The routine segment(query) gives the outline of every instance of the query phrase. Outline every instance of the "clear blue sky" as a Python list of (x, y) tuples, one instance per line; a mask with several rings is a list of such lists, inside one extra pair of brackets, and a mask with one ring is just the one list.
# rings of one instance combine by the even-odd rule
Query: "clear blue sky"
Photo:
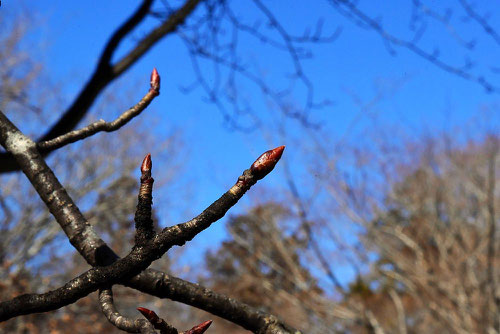
[[(375, 108), (379, 117), (418, 133), (448, 128), (465, 123), (481, 108), (498, 104), (500, 94), (489, 94), (479, 85), (447, 73), (407, 50), (395, 48), (396, 55), (390, 55), (383, 40), (374, 31), (360, 28), (333, 10), (327, 1), (290, 1), (278, 0), (266, 2), (290, 32), (300, 34), (306, 26), (314, 27), (316, 19), (323, 18), (325, 33), (341, 27), (342, 32), (335, 42), (310, 47), (314, 57), (304, 62), (304, 67), (314, 85), (318, 99), (330, 99), (333, 104), (313, 114), (313, 119), (323, 124), (323, 128), (333, 139), (342, 137), (360, 111), (347, 92), (352, 92), (368, 103), (377, 93), (377, 87), (395, 85), (399, 88), (379, 102)], [(227, 130), (221, 113), (212, 105), (203, 101), (203, 92), (198, 90), (186, 95), (178, 89), (193, 82), (194, 76), (186, 49), (176, 36), (169, 36), (160, 42), (119, 80), (133, 83), (144, 82), (132, 100), (137, 100), (145, 92), (151, 69), (156, 66), (162, 77), (161, 95), (147, 113), (162, 120), (156, 130), (161, 137), (161, 128), (182, 128), (184, 141), (189, 145), (183, 177), (196, 182), (201, 191), (194, 194), (192, 203), (187, 204), (193, 213), (198, 212), (225, 191), (261, 152), (284, 143), (258, 130), (248, 133)], [(45, 53), (39, 56), (47, 64), (46, 69), (53, 81), (64, 83), (63, 92), (69, 102), (93, 70), (101, 50), (109, 35), (137, 7), (138, 1), (125, 0), (101, 1), (3, 1), (2, 11), (10, 11), (9, 7), (20, 6), (36, 14), (38, 34), (46, 44)], [(278, 86), (287, 86), (285, 73), (290, 72), (290, 57), (281, 51), (273, 50), (244, 38), (240, 41), (247, 57), (256, 60), (264, 73)], [(466, 40), (477, 39), (476, 48), (469, 56), (476, 61), (479, 72), (489, 70), (489, 66), (499, 59), (499, 48), (486, 36), (477, 24), (463, 21), (458, 10), (453, 14), (455, 22), (461, 29), (458, 33)], [(407, 36), (411, 1), (360, 1), (362, 8), (374, 15), (383, 14), (383, 23), (401, 36)], [(445, 27), (433, 22), (429, 27), (420, 45), (427, 47), (439, 46), (441, 57), (459, 65), (463, 63), (464, 53), (458, 49), (456, 40)], [(249, 98), (262, 119), (272, 125), (280, 119), (276, 111), (270, 109), (255, 87), (242, 83), (241, 89)], [(197, 245), (210, 245), (202, 240), (217, 240), (225, 236), (221, 223), (197, 237)], [(283, 181), (283, 172), (279, 168), (263, 182), (270, 191), (278, 191)], [(236, 11), (244, 17), (253, 18), (257, 11), (250, 1), (236, 1)], [(498, 7), (491, 6), (480, 10), (492, 12), (491, 23), (500, 22)], [(448, 6), (457, 7), (454, 1), (442, 1), (435, 5), (439, 11)], [(293, 93), (299, 104), (304, 98), (304, 91), (299, 87)], [(187, 209), (181, 207), (178, 212), (170, 213), (170, 219), (188, 219), (179, 215)], [(151, 20), (133, 36), (138, 36), (154, 24), (155, 20)], [(288, 144), (285, 154), (293, 159), (295, 149)], [(245, 202), (234, 209), (230, 213), (242, 212)], [(160, 172), (161, 164), (169, 161), (155, 163), (156, 172)], [(369, 121), (361, 116), (358, 127)], [(161, 195), (154, 205), (161, 207)], [(132, 44), (130, 38), (122, 49)], [(215, 165), (219, 172), (211, 174)]]

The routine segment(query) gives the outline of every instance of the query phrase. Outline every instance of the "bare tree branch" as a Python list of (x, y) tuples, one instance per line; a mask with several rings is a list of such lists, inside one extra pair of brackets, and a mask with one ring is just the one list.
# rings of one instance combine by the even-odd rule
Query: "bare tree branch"
[(399, 38), (387, 31), (381, 24), (361, 10), (358, 7), (354, 1), (347, 0), (331, 0), (329, 1), (338, 12), (356, 23), (364, 27), (368, 27), (374, 31), (388, 43), (388, 45), (393, 45), (408, 49), (410, 51), (445, 71), (458, 76), (466, 80), (477, 83), (481, 86), (488, 92), (499, 92), (499, 88), (482, 76), (473, 73), (464, 68), (458, 66), (454, 66), (440, 59), (436, 54), (427, 51), (417, 45), (414, 41), (410, 41)]
[(112, 132), (119, 129), (147, 108), (154, 98), (159, 95), (159, 87), (160, 78), (155, 67), (152, 73), (151, 87), (147, 94), (135, 105), (121, 114), (118, 118), (111, 122), (106, 122), (102, 119), (91, 124), (79, 130), (74, 130), (53, 139), (37, 143), (38, 150), (42, 153), (47, 153), (53, 151), (71, 143), (87, 138), (101, 131)]
[[(46, 134), (41, 137), (39, 141), (47, 141), (73, 130), (85, 115), (103, 89), (116, 78), (128, 69), (141, 57), (157, 42), (168, 34), (176, 30), (177, 27), (183, 23), (186, 18), (196, 7), (200, 0), (187, 0), (178, 10), (171, 14), (167, 20), (152, 31), (137, 44), (135, 48), (130, 51), (115, 64), (110, 63), (113, 54), (123, 38), (141, 22), (147, 14), (153, 0), (145, 0), (137, 10), (113, 35), (106, 46), (102, 54), (97, 67), (89, 80), (78, 96), (58, 121)], [(0, 156), (0, 173), (15, 171), (20, 169), (16, 162), (9, 153), (2, 153)]]
[[(116, 260), (116, 255), (112, 255), (104, 248), (105, 244), (97, 235), (68, 194), (44, 160), (36, 148), (36, 144), (30, 139), (22, 134), (6, 117), (1, 111), (0, 113), (0, 143), (15, 159), (38, 193), (68, 237), (71, 243), (91, 265), (100, 265), (109, 264), (110, 260)], [(104, 262), (99, 262), (97, 258), (104, 259), (104, 254), (96, 255), (101, 250), (108, 254)]]
[(469, 2), (465, 0), (459, 0), (459, 1), (465, 10), (467, 14), (479, 24), (483, 29), (486, 33), (488, 35), (498, 44), (500, 45), (500, 36), (496, 30), (489, 24), (485, 17), (480, 16), (473, 8)]
[[(130, 254), (106, 267), (96, 267), (79, 276), (60, 288), (41, 295), (25, 295), (18, 297), (11, 301), (0, 304), (0, 319), (5, 320), (13, 316), (18, 312), (25, 314), (33, 312), (46, 311), (57, 308), (76, 300), (104, 285), (116, 283), (127, 276), (133, 276), (146, 268), (154, 259), (158, 258), (174, 244), (181, 245), (190, 240), (198, 233), (209, 226), (212, 222), (221, 218), (229, 208), (237, 202), (250, 187), (272, 170), (281, 156), (285, 147), (280, 147), (266, 152), (253, 163), (251, 168), (245, 171), (232, 188), (199, 215), (188, 222), (171, 227), (166, 228), (154, 238), (152, 243), (139, 247), (135, 247)], [(22, 162), (24, 154), (31, 149), (36, 153), (35, 144), (19, 132), (15, 127), (2, 113), (0, 117), (0, 129), (1, 133), (0, 142)], [(47, 187), (47, 185), (41, 182), (41, 188)], [(34, 165), (40, 160), (44, 163), (39, 156)], [(108, 248), (109, 252), (115, 257), (114, 253)], [(47, 165), (45, 170), (51, 173)], [(27, 175), (33, 170), (27, 169)], [(54, 175), (54, 181), (58, 183)], [(106, 246), (101, 240), (102, 246)], [(79, 214), (84, 219), (79, 212), (73, 214)], [(88, 229), (92, 231), (90, 225)]]
[(152, 163), (150, 154), (147, 154), (141, 166), (140, 188), (139, 192), (137, 209), (135, 215), (135, 227), (136, 229), (135, 244), (139, 246), (148, 243), (156, 234), (154, 230), (153, 221), (151, 217), (152, 197), (152, 189), (154, 180), (151, 176)]
[(285, 162), (285, 172), (287, 183), (298, 211), (298, 215), (301, 222), (301, 226), (304, 230), (308, 239), (308, 246), (310, 246), (321, 265), (327, 276), (340, 294), (345, 295), (346, 291), (342, 286), (340, 282), (332, 270), (329, 263), (326, 259), (312, 230), (312, 224), (308, 221), (307, 214), (307, 210), (294, 180), (290, 172), (289, 166)]
[[(97, 235), (78, 209), (36, 149), (35, 144), (18, 130), (4, 115), (0, 112), (0, 143), (10, 151), (18, 161), (24, 172), (65, 232), (73, 245), (90, 265), (108, 265), (115, 262), (119, 258)], [(272, 316), (257, 311), (244, 304), (239, 303), (219, 294), (219, 303), (200, 303), (214, 292), (205, 289), (201, 291), (191, 290), (188, 297), (182, 294), (179, 288), (191, 284), (178, 279), (173, 281), (178, 284), (157, 284), (159, 277), (172, 279), (165, 274), (155, 271), (147, 270), (139, 276), (124, 284), (144, 292), (163, 297), (168, 297), (164, 290), (155, 287), (167, 286), (173, 289), (174, 296), (170, 299), (177, 300), (183, 299), (189, 304), (211, 312), (229, 320), (233, 318), (233, 313), (226, 313), (227, 308), (240, 309), (235, 320), (241, 320), (238, 324), (246, 328), (258, 329), (277, 326), (285, 328), (287, 327)], [(230, 190), (201, 214), (186, 224), (196, 229), (200, 229), (202, 224), (210, 215), (213, 219), (217, 219), (217, 208), (223, 207), (222, 202), (230, 204), (236, 200), (237, 196), (241, 196), (251, 185), (271, 171), (274, 164), (269, 165), (263, 162), (277, 162), (277, 157), (284, 151), (282, 147), (263, 154), (270, 159), (259, 158), (252, 166), (257, 175), (253, 175), (252, 168), (244, 173)], [(180, 227), (174, 227), (170, 230), (186, 235)], [(205, 293), (196, 299), (191, 293)], [(192, 238), (196, 233), (187, 234), (187, 238)]]
[(292, 333), (296, 334), (300, 332), (286, 324), (278, 318), (274, 316), (231, 298), (215, 292), (200, 285), (192, 283), (156, 270), (148, 269), (124, 284), (127, 286), (133, 287), (142, 292), (162, 298), (166, 298), (192, 306), (206, 311), (223, 318), (255, 333)]

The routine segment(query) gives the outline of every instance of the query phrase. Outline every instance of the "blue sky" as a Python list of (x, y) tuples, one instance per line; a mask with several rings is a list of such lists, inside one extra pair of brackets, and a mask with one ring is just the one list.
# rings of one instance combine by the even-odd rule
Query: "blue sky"
[[(289, 32), (300, 34), (306, 26), (314, 27), (318, 18), (323, 18), (325, 33), (341, 28), (340, 36), (332, 43), (310, 46), (314, 57), (303, 62), (304, 68), (314, 85), (318, 100), (329, 99), (333, 104), (314, 113), (311, 117), (322, 124), (322, 130), (334, 141), (353, 129), (351, 125), (356, 119), (355, 130), (369, 125), (371, 119), (359, 114), (359, 107), (353, 102), (352, 94), (366, 103), (376, 96), (381, 86), (389, 90), (373, 109), (380, 119), (403, 127), (417, 134), (463, 125), (476, 115), (481, 108), (498, 104), (499, 93), (489, 94), (480, 86), (439, 69), (434, 65), (405, 49), (395, 48), (396, 55), (391, 55), (382, 39), (371, 30), (360, 28), (338, 13), (325, 1), (290, 1), (278, 0), (266, 2)], [(169, 36), (161, 41), (119, 80), (126, 87), (137, 86), (137, 93), (131, 100), (138, 100), (147, 89), (150, 70), (157, 66), (162, 78), (161, 95), (147, 111), (147, 115), (161, 121), (153, 129), (161, 139), (163, 129), (182, 129), (183, 140), (187, 145), (186, 162), (182, 177), (191, 182), (195, 181), (200, 190), (193, 194), (192, 203), (186, 204), (193, 213), (199, 212), (226, 190), (259, 154), (270, 148), (283, 144), (288, 145), (285, 153), (291, 159), (298, 155), (290, 143), (278, 141), (280, 137), (260, 129), (249, 133), (228, 130), (221, 113), (211, 104), (203, 101), (204, 93), (199, 89), (185, 95), (179, 88), (193, 82), (194, 76), (186, 49), (176, 36)], [(4, 1), (2, 11), (8, 11), (17, 6), (35, 14), (37, 25), (36, 36), (44, 42), (44, 53), (38, 56), (46, 65), (46, 73), (53, 82), (63, 83), (62, 93), (68, 103), (88, 78), (109, 35), (135, 8), (138, 2), (129, 0), (97, 1)], [(284, 52), (260, 45), (247, 36), (240, 40), (242, 54), (258, 63), (263, 75), (277, 86), (287, 86), (286, 74), (290, 72), (291, 64), (290, 57)], [(480, 26), (463, 20), (463, 15), (457, 9), (452, 20), (465, 40), (477, 39), (475, 50), (468, 53), (477, 63), (478, 72), (489, 73), (489, 68), (499, 57), (499, 47), (484, 34)], [(407, 37), (410, 12), (409, 1), (387, 2), (361, 1), (361, 7), (375, 17), (383, 14), (382, 23), (399, 36)], [(438, 45), (443, 59), (461, 65), (465, 54), (457, 45), (457, 41), (440, 23), (431, 23), (420, 44), (427, 49)], [(261, 119), (271, 127), (284, 121), (289, 131), (300, 137), (301, 128), (291, 120), (284, 120), (278, 111), (272, 109), (254, 86), (241, 82), (241, 90), (248, 98)], [(224, 237), (223, 224), (218, 224), (196, 238), (196, 244), (203, 248)], [(283, 171), (279, 168), (257, 186), (272, 191), (280, 191), (283, 183)], [(248, 1), (239, 1), (234, 7), (236, 12), (250, 22), (258, 12)], [(491, 23), (499, 21), (498, 7), (480, 8), (483, 12), (491, 11)], [(149, 19), (133, 36), (138, 37), (157, 22)], [(170, 212), (169, 217), (174, 220), (183, 220), (186, 208), (179, 208), (178, 212)], [(300, 104), (306, 93), (299, 87), (294, 90), (293, 100)], [(457, 6), (455, 2), (444, 1), (434, 5), (444, 12), (444, 8)], [(240, 212), (251, 203), (247, 200), (233, 209), (230, 213)], [(134, 43), (129, 38), (121, 48), (121, 52)], [(155, 163), (156, 172), (160, 172), (161, 164), (169, 161)], [(154, 204), (161, 208), (161, 193)], [(497, 74), (488, 75), (498, 81)], [(493, 111), (492, 116), (498, 116), (498, 111)]]

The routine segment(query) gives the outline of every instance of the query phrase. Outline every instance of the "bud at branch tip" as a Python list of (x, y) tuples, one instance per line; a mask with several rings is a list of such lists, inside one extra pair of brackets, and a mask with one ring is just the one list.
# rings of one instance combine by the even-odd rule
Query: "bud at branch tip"
[(155, 320), (159, 318), (155, 312), (146, 308), (140, 307), (138, 307), (137, 310), (145, 317), (149, 320)]
[(142, 163), (141, 168), (141, 173), (146, 173), (150, 172), (152, 168), (152, 164), (151, 155), (149, 152), (145, 157)]
[(150, 85), (152, 90), (159, 94), (160, 86), (160, 77), (156, 68), (154, 68), (151, 74), (150, 81)]
[(271, 172), (281, 157), (286, 146), (280, 146), (273, 149), (265, 152), (253, 163), (250, 169), (255, 175), (261, 178)]
[(201, 334), (205, 332), (210, 326), (212, 324), (212, 320), (208, 320), (200, 324), (185, 332), (183, 333), (188, 334)]

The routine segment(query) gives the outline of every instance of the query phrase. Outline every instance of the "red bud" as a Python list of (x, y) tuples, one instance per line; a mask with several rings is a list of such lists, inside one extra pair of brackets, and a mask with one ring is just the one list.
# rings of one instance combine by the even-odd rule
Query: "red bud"
[(143, 307), (138, 307), (137, 310), (146, 318), (151, 322), (153, 323), (157, 322), (159, 318), (155, 312)]
[(151, 74), (150, 83), (152, 91), (153, 90), (158, 93), (159, 93), (160, 87), (160, 77), (156, 68), (154, 68)]
[[(166, 323), (163, 319), (159, 318), (157, 314), (153, 311), (142, 307), (138, 307), (137, 309), (148, 321), (152, 323), (155, 329), (165, 330), (166, 329), (174, 329)], [(212, 323), (212, 320), (208, 320), (198, 325), (187, 331), (180, 333), (183, 334), (202, 334), (209, 328)]]
[(183, 334), (201, 334), (205, 332), (210, 326), (212, 324), (212, 320), (208, 320), (196, 326), (189, 330), (184, 332)]
[(286, 146), (281, 146), (265, 152), (251, 165), (250, 169), (254, 175), (259, 178), (262, 178), (270, 172), (271, 172), (281, 157)]
[(148, 153), (145, 157), (142, 163), (141, 168), (141, 173), (146, 173), (151, 172), (152, 166), (151, 154)]

